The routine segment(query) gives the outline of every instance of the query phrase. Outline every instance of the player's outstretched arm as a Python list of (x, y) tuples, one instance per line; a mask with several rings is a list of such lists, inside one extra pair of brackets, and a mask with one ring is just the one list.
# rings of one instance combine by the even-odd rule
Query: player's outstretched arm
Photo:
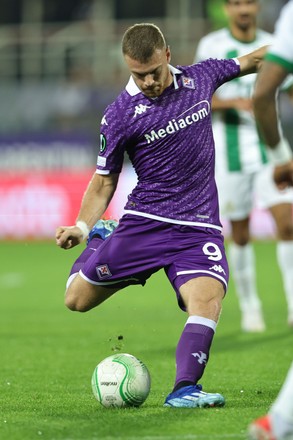
[(240, 75), (238, 76), (248, 75), (246, 74), (256, 73), (260, 67), (265, 54), (266, 54), (267, 50), (269, 46), (265, 45), (267, 46), (263, 46), (256, 50), (243, 56), (237, 58), (240, 64)]
[(79, 244), (87, 237), (89, 232), (94, 225), (102, 216), (106, 210), (112, 198), (117, 186), (119, 174), (100, 175), (95, 172), (83, 197), (83, 198), (79, 214), (77, 220), (76, 225), (72, 226), (61, 226), (57, 228), (55, 236), (57, 245), (64, 249), (69, 249)]

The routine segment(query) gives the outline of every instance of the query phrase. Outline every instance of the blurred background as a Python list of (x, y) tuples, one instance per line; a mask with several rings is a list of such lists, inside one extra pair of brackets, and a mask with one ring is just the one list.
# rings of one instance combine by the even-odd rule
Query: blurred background
[[(100, 120), (104, 109), (126, 84), (129, 75), (124, 65), (120, 48), (122, 35), (128, 26), (138, 22), (154, 22), (162, 29), (172, 50), (172, 65), (192, 63), (198, 40), (208, 32), (226, 24), (222, 8), (222, 0), (150, 0), (146, 2), (134, 0), (0, 0), (0, 239), (53, 238), (56, 225), (74, 223), (85, 188), (95, 168), (98, 145)], [(120, 218), (127, 195), (135, 183), (135, 177), (131, 168), (126, 161), (119, 183), (118, 191), (109, 208), (106, 216)], [(281, 7), (287, 2), (281, 0), (264, 0), (258, 26), (272, 32)], [(252, 224), (253, 234), (260, 238), (274, 235), (274, 227), (266, 213), (260, 211), (255, 213)], [(281, 111), (283, 126), (292, 141), (292, 109), (287, 102), (282, 102)]]

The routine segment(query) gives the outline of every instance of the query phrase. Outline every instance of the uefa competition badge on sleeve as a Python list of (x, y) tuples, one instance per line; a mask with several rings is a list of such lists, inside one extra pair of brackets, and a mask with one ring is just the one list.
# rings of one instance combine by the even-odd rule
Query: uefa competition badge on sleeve
[(103, 154), (105, 152), (107, 144), (106, 138), (104, 134), (100, 134), (100, 154)]

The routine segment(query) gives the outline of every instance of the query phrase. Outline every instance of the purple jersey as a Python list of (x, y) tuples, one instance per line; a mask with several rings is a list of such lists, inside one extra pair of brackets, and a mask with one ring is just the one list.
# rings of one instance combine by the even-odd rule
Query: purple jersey
[(125, 89), (106, 110), (101, 123), (101, 140), (96, 173), (102, 174), (117, 173), (121, 172), (125, 151), (126, 151), (138, 176), (138, 183), (129, 196), (125, 208), (125, 212), (167, 222), (222, 229), (219, 217), (218, 198), (214, 175), (215, 152), (211, 118), (211, 103), (212, 95), (219, 86), (238, 75), (241, 69), (235, 59), (221, 60), (210, 59), (203, 62), (189, 66), (170, 67), (174, 81), (159, 97), (154, 99), (146, 97), (139, 89), (131, 77)]

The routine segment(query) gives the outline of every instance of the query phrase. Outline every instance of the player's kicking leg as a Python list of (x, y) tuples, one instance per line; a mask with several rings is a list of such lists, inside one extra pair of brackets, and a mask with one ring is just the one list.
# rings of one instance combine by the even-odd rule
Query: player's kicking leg
[[(102, 244), (104, 240), (108, 238), (119, 224), (114, 220), (99, 220), (94, 226), (90, 232), (87, 242), (87, 247), (76, 260), (73, 265), (66, 286), (65, 304), (70, 310), (77, 311), (87, 311), (104, 301), (119, 289), (114, 289), (104, 288), (100, 286), (99, 287), (89, 283), (78, 274), (83, 267), (85, 263), (98, 248)], [(83, 295), (79, 295), (81, 291)]]
[(116, 228), (118, 226), (118, 222), (117, 221), (112, 219), (104, 220), (101, 219), (95, 224), (90, 232), (87, 241), (87, 245), (94, 237), (99, 237), (103, 240), (104, 240), (109, 237)]

